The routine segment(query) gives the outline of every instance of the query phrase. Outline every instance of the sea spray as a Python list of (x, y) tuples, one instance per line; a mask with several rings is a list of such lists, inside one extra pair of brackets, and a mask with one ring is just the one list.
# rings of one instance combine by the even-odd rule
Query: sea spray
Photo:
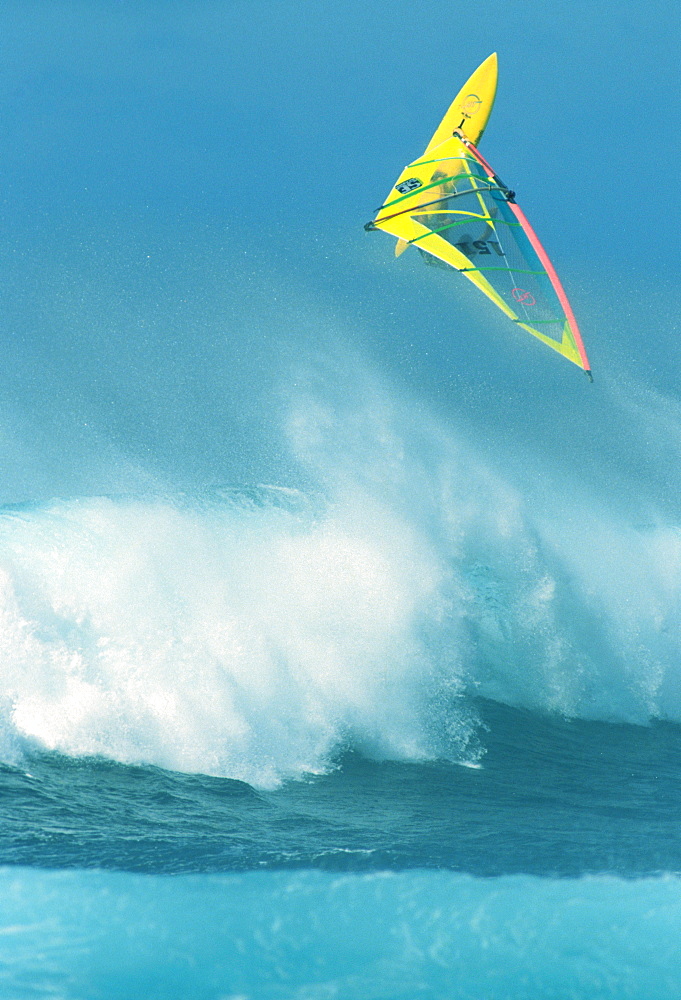
[[(327, 767), (339, 748), (357, 743), (379, 755), (423, 758), (449, 752), (433, 740), (426, 713), (434, 682), (421, 627), (428, 616), (439, 613), (441, 566), (410, 526), (396, 518), (354, 520), (349, 514), (330, 510), (322, 517), (266, 502), (258, 505), (232, 498), (211, 505), (100, 498), (55, 504), (2, 517), (3, 573), (3, 694), (12, 704), (11, 721), (16, 733), (40, 746), (72, 754), (103, 754), (125, 762), (150, 762), (177, 769), (224, 775), (262, 786)], [(456, 752), (466, 745), (471, 723), (462, 717)]]
[(586, 491), (570, 494), (561, 475), (545, 475), (540, 492), (480, 454), (463, 433), (375, 377), (366, 365), (327, 357), (316, 361), (289, 391), (284, 443), (310, 485), (308, 492), (268, 488), (66, 500), (5, 509), (0, 519), (2, 642), (5, 745), (11, 749), (17, 740), (74, 755), (90, 754), (240, 779), (261, 787), (330, 768), (339, 753), (352, 747), (379, 758), (479, 761), (485, 745), (471, 698), (479, 695), (515, 706), (576, 717), (645, 723), (652, 718), (681, 719), (679, 538), (673, 525), (635, 525), (620, 512), (606, 511)]
[[(326, 489), (346, 502), (378, 504), (418, 527), (442, 565), (440, 630), (428, 645), (431, 656), (456, 657), (466, 690), (513, 705), (585, 718), (643, 723), (652, 718), (681, 719), (681, 528), (662, 515), (653, 492), (641, 490), (637, 502), (604, 503), (603, 484), (576, 483), (570, 468), (552, 460), (539, 466), (527, 447), (512, 455), (469, 434), (464, 420), (443, 421), (425, 408), (421, 401), (375, 377), (364, 363), (339, 355), (328, 355), (300, 380), (312, 388), (293, 399), (288, 433), (294, 455)], [(609, 387), (614, 433), (622, 415), (617, 388)]]

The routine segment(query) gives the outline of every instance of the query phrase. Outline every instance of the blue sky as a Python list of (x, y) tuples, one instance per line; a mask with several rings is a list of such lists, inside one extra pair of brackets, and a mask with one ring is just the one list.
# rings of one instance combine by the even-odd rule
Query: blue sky
[(553, 242), (574, 240), (573, 219), (580, 228), (576, 251), (610, 250), (616, 260), (627, 260), (622, 237), (641, 238), (640, 222), (668, 214), (675, 198), (665, 186), (650, 184), (636, 197), (634, 175), (643, 167), (674, 163), (678, 153), (679, 92), (676, 62), (680, 32), (674, 4), (497, 3), (478, 5), (473, 17), (462, 4), (410, 3), (164, 2), (15, 2), (0, 3), (2, 123), (5, 136), (4, 187), (25, 210), (49, 199), (50, 205), (98, 209), (108, 196), (120, 198), (120, 210), (141, 203), (167, 211), (230, 215), (234, 207), (258, 220), (348, 225), (368, 212), (396, 169), (421, 149), (462, 80), (493, 49), (500, 53), (500, 83), (497, 104), (485, 141), (486, 152), (522, 188)]
[(597, 379), (634, 380), (634, 390), (677, 396), (679, 203), (672, 172), (679, 156), (678, 15), (675, 4), (510, 3), (372, 2), (41, 2), (0, 2), (1, 252), (3, 283), (0, 317), (7, 364), (0, 400), (4, 423), (5, 496), (116, 488), (142, 474), (206, 480), (292, 476), (272, 428), (278, 419), (287, 367), (322, 341), (345, 342), (440, 411), (479, 424), (485, 436), (521, 435), (526, 424), (586, 423), (591, 439), (607, 421), (571, 366), (517, 337), (468, 290), (412, 260), (393, 262), (390, 241), (361, 230), (405, 163), (419, 154), (462, 81), (494, 49), (500, 54), (499, 93), (482, 150), (513, 188), (560, 270), (577, 310)]

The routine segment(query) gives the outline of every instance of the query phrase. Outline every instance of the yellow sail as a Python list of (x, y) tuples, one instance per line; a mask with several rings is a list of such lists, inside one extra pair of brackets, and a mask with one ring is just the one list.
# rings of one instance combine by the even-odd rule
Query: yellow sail
[(435, 259), (462, 273), (517, 325), (591, 374), (576, 320), (553, 265), (509, 188), (502, 182), (476, 148), (491, 113), (497, 86), (497, 57), (494, 53), (476, 70), (455, 98), (421, 157), (406, 166), (367, 229), (380, 229), (397, 237), (396, 257), (414, 245), (430, 260)]

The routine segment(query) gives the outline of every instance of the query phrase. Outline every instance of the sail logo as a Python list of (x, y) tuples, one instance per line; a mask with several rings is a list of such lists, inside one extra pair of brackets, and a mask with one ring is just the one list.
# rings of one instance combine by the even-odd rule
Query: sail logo
[(473, 240), (468, 239), (457, 241), (454, 245), (470, 258), (476, 256), (477, 254), (488, 255), (492, 254), (492, 250), (499, 256), (506, 256), (505, 253), (498, 242), (493, 240)]
[(536, 304), (536, 300), (531, 293), (521, 288), (516, 287), (512, 289), (511, 293), (516, 302), (531, 306)]
[(472, 117), (477, 111), (482, 103), (481, 98), (474, 94), (468, 94), (463, 100), (461, 104), (461, 111), (464, 116), (468, 118)]
[(396, 190), (402, 194), (406, 194), (413, 190), (415, 190), (422, 186), (422, 182), (418, 178), (412, 177), (396, 185), (395, 184)]

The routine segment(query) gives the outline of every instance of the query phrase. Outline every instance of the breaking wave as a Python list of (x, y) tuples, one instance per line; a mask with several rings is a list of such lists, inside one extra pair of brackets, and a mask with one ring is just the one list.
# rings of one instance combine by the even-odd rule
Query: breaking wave
[(11, 761), (32, 747), (233, 777), (264, 787), (327, 769), (348, 746), (378, 758), (421, 759), (446, 758), (475, 765), (485, 751), (474, 704), (477, 695), (533, 710), (584, 718), (643, 723), (655, 717), (681, 722), (681, 531), (661, 522), (641, 524), (585, 495), (570, 494), (557, 474), (535, 491), (476, 448), (463, 433), (357, 372), (345, 377), (308, 372), (304, 389), (291, 396), (284, 442), (310, 485), (303, 490), (269, 487), (75, 499), (3, 507), (0, 516), (0, 753)]

